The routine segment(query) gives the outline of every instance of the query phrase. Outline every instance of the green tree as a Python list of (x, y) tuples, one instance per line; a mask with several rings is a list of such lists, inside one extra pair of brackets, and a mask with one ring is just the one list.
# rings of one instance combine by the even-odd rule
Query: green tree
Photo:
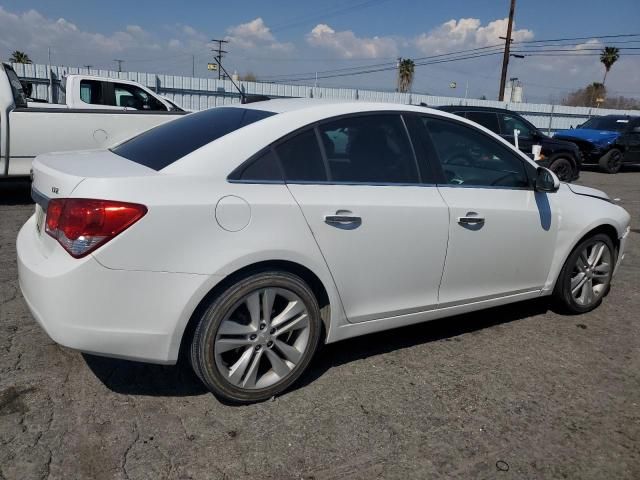
[(591, 107), (600, 102), (596, 102), (600, 98), (606, 98), (606, 88), (602, 83), (594, 82), (592, 84), (588, 85), (584, 88), (571, 92), (567, 97), (563, 99), (562, 104), (570, 106), (578, 106)]
[(28, 55), (28, 54), (25, 53), (17, 50), (12, 53), (10, 58), (9, 61), (13, 63), (31, 64), (32, 62)]
[(256, 75), (252, 72), (248, 72), (245, 74), (240, 76), (239, 79), (239, 80), (243, 81), (254, 82), (258, 81)]
[(409, 91), (414, 80), (415, 64), (412, 59), (400, 59), (398, 66), (398, 92), (405, 92)]
[(601, 52), (600, 59), (601, 63), (605, 66), (605, 71), (603, 80), (602, 85), (605, 85), (607, 75), (613, 65), (619, 58), (619, 49), (616, 47), (604, 47)]

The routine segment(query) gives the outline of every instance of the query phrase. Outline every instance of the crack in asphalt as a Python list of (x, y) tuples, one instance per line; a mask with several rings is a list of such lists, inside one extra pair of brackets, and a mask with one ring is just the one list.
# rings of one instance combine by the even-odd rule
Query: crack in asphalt
[(136, 444), (140, 440), (140, 435), (137, 423), (134, 423), (134, 433), (135, 435), (133, 440), (125, 450), (122, 456), (121, 469), (124, 474), (126, 479), (130, 479), (127, 469), (128, 456), (131, 450)]

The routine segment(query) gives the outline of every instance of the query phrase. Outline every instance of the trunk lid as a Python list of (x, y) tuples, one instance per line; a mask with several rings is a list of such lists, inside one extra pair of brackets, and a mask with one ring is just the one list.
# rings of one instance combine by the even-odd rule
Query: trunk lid
[(158, 175), (157, 171), (126, 159), (107, 150), (91, 150), (87, 151), (52, 153), (40, 155), (33, 161), (32, 178), (32, 196), (36, 204), (35, 210), (36, 220), (36, 234), (40, 239), (41, 251), (46, 258), (53, 253), (59, 246), (56, 240), (46, 235), (44, 225), (46, 221), (46, 213), (49, 200), (56, 198), (64, 198), (72, 196), (73, 192), (82, 181), (88, 178), (105, 178), (134, 177)]
[(117, 155), (108, 150), (89, 150), (87, 151), (51, 153), (40, 155), (33, 161), (33, 179), (32, 188), (47, 198), (62, 198), (70, 195), (80, 182), (89, 177), (108, 178), (153, 175), (157, 175), (156, 171)]

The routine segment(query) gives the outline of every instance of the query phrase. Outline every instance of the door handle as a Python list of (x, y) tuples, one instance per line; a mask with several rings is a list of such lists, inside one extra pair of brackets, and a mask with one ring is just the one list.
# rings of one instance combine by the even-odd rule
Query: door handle
[(339, 210), (333, 215), (326, 215), (324, 218), (325, 223), (336, 226), (347, 226), (360, 225), (362, 221), (361, 217), (356, 215), (352, 215), (352, 212), (347, 210)]
[(469, 212), (464, 216), (458, 217), (457, 221), (459, 224), (468, 225), (481, 225), (485, 223), (485, 218), (481, 217), (475, 212)]

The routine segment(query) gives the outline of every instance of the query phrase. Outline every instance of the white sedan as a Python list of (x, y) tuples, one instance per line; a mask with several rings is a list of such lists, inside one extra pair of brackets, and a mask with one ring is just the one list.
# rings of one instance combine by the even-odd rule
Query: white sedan
[(629, 230), (630, 215), (598, 190), (563, 183), (493, 133), (460, 117), (420, 107), (362, 102), (337, 103), (289, 99), (210, 109), (164, 124), (108, 150), (41, 155), (34, 162), (33, 196), (37, 210), (22, 228), (17, 239), (20, 285), (33, 316), (57, 343), (89, 353), (171, 365), (184, 353), (205, 385), (218, 396), (237, 402), (259, 401), (284, 391), (305, 371), (320, 341), (327, 343), (382, 330), (547, 295), (568, 312), (586, 312), (600, 305), (622, 256)]

